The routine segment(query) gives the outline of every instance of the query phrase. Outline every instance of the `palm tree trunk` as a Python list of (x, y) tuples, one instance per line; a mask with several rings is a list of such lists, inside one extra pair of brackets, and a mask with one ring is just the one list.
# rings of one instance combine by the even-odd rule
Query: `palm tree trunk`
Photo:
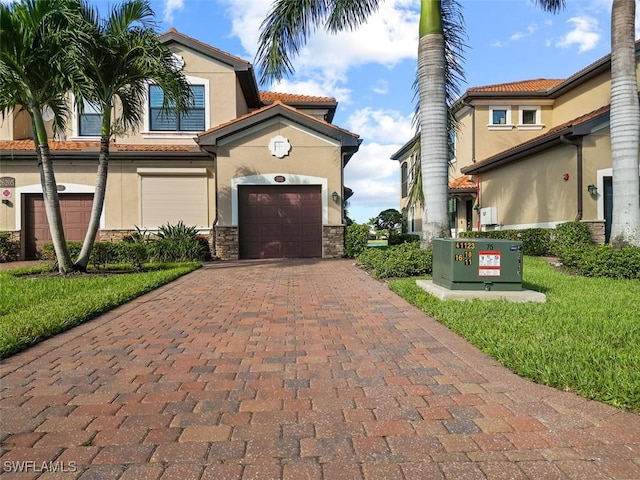
[(59, 273), (65, 274), (73, 271), (73, 265), (66, 244), (57, 188), (54, 171), (53, 160), (50, 154), (46, 129), (43, 121), (40, 107), (32, 104), (31, 111), (35, 130), (34, 135), (34, 140), (37, 144), (36, 149), (39, 153), (41, 180), (45, 210), (56, 255)]
[(96, 178), (96, 185), (93, 200), (90, 220), (81, 251), (75, 265), (78, 270), (86, 271), (90, 256), (100, 224), (100, 219), (103, 209), (105, 198), (108, 173), (109, 145), (110, 136), (102, 136)]
[(640, 247), (640, 196), (639, 163), (640, 117), (636, 71), (635, 42), (635, 0), (613, 0), (611, 26), (611, 99), (610, 120), (612, 167), (613, 207), (611, 238), (614, 243), (628, 243)]
[(445, 82), (445, 57), (444, 38), (442, 30), (441, 9), (440, 0), (422, 0), (418, 57), (418, 79), (420, 104), (421, 160), (422, 179), (424, 192), (424, 206), (422, 232), (422, 247), (429, 246), (435, 238), (449, 236), (447, 208), (448, 182), (447, 108)]

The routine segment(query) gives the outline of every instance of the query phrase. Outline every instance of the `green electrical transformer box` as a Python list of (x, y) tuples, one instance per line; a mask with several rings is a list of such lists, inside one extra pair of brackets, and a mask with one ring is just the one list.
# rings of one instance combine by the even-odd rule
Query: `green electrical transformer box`
[(518, 241), (478, 238), (454, 238), (452, 239), (435, 239), (433, 243), (433, 283), (451, 290), (478, 290), (517, 291), (522, 290), (522, 279), (523, 261), (522, 242)]

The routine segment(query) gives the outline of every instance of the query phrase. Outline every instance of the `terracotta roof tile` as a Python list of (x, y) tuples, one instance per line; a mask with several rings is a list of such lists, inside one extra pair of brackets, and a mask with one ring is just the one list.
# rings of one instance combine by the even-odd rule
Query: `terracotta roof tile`
[(204, 132), (198, 133), (198, 138), (208, 134), (242, 121), (246, 119), (276, 107), (281, 106), (291, 111), (315, 121), (326, 125), (355, 137), (360, 137), (356, 134), (312, 115), (306, 113), (288, 105), (279, 100), (274, 100), (271, 104), (255, 110), (234, 119), (223, 124), (218, 125)]
[[(194, 146), (182, 145), (133, 145), (117, 144), (113, 142), (109, 146), (114, 152), (119, 151), (139, 151), (143, 152), (178, 151), (182, 151), (187, 152), (194, 149)], [(49, 146), (51, 151), (70, 151), (97, 150), (100, 146), (100, 142), (96, 141), (61, 141), (49, 140)], [(35, 149), (33, 140), (29, 139), (24, 140), (4, 141), (0, 141), (0, 150), (29, 151)]]
[(473, 181), (469, 175), (463, 175), (454, 179), (449, 182), (449, 189), (475, 189), (477, 184)]
[(299, 103), (330, 102), (334, 103), (336, 102), (335, 98), (329, 97), (314, 96), (295, 94), (277, 92), (261, 91), (259, 93), (261, 102), (270, 103), (276, 101), (280, 101), (284, 103), (290, 102), (295, 103)]
[(472, 87), (467, 90), (468, 93), (489, 92), (494, 92), (498, 93), (503, 92), (545, 92), (563, 82), (565, 79), (536, 79), (532, 80), (528, 80), (498, 84), (476, 87)]

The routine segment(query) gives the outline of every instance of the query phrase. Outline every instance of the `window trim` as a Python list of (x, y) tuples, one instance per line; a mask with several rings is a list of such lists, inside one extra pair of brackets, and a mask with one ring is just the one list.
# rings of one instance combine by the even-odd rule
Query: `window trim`
[(409, 168), (408, 161), (404, 161), (401, 165), (401, 198), (405, 198), (408, 196), (409, 186)]
[[(489, 107), (489, 115), (487, 127), (491, 130), (509, 130), (513, 129), (512, 118), (511, 106), (499, 105), (494, 105)], [(494, 111), (498, 111), (503, 109), (506, 113), (505, 124), (497, 124), (493, 123)]]
[(71, 105), (73, 105), (71, 123), (71, 136), (70, 140), (96, 141), (101, 139), (101, 135), (80, 135), (80, 122), (81, 116), (78, 108), (75, 104), (75, 99), (73, 94), (70, 94)]
[[(541, 121), (541, 106), (534, 106), (524, 105), (519, 107), (518, 120), (517, 128), (520, 130), (541, 130), (544, 126)], [(525, 124), (523, 120), (524, 110), (529, 111), (536, 111), (536, 123), (532, 124)]]
[[(161, 139), (193, 138), (194, 134), (200, 133), (202, 131), (159, 131), (150, 129), (150, 105), (148, 95), (149, 90), (147, 87), (147, 97), (145, 100), (145, 106), (142, 130), (140, 132), (141, 136), (146, 139), (152, 138)], [(204, 86), (204, 127), (203, 132), (210, 128), (211, 121), (210, 92), (210, 81), (205, 78), (185, 75), (186, 82), (192, 85), (199, 85)], [(150, 86), (154, 82), (149, 82)]]

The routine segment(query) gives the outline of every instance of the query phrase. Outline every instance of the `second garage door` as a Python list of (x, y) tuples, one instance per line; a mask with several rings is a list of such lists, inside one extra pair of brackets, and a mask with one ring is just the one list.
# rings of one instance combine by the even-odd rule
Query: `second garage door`
[[(25, 198), (25, 255), (28, 260), (39, 258), (41, 250), (43, 245), (52, 241), (44, 205), (43, 194), (27, 194)], [(86, 233), (90, 217), (93, 194), (59, 194), (59, 199), (66, 241), (83, 241)]]
[(297, 186), (285, 185), (252, 185), (250, 186), (239, 186), (239, 248), (240, 258), (305, 258), (322, 256), (322, 200), (321, 187), (312, 185)]

